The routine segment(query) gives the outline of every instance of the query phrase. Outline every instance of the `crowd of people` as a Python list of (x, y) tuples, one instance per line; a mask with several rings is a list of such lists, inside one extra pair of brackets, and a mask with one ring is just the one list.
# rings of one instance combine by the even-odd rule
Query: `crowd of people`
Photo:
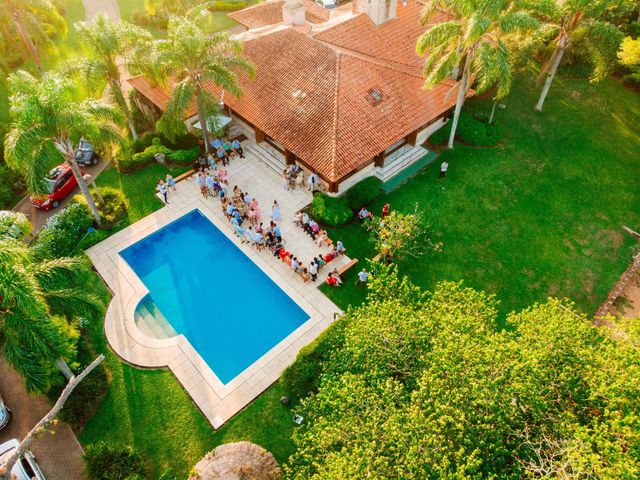
[[(296, 255), (286, 248), (281, 229), (277, 222), (281, 221), (281, 210), (277, 200), (272, 203), (269, 221), (263, 220), (261, 209), (257, 199), (236, 185), (230, 191), (228, 180), (228, 173), (225, 167), (237, 156), (244, 158), (241, 144), (237, 139), (231, 142), (214, 139), (211, 143), (215, 151), (215, 155), (211, 152), (205, 155), (201, 155), (194, 161), (195, 182), (204, 198), (219, 199), (223, 213), (232, 225), (236, 236), (240, 237), (241, 243), (246, 243), (260, 251), (266, 249), (286, 264), (305, 281), (317, 281), (319, 271), (331, 261), (345, 253), (345, 248), (341, 241), (336, 241), (335, 246), (323, 228), (303, 210), (295, 214), (293, 221), (307, 233), (318, 247), (331, 247), (331, 251), (324, 253), (320, 252), (306, 264)], [(298, 165), (290, 165), (283, 173), (286, 190), (304, 182), (304, 174)], [(167, 205), (170, 192), (176, 190), (176, 181), (168, 173), (165, 180), (158, 179), (156, 187)], [(326, 282), (330, 285), (338, 287), (342, 285), (338, 269), (334, 268), (328, 275)], [(309, 190), (313, 193), (318, 187), (318, 175), (311, 173), (307, 180)]]

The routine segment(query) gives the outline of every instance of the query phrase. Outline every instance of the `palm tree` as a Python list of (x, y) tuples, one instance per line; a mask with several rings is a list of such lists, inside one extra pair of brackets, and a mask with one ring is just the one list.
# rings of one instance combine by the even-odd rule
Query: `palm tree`
[(160, 121), (169, 126), (177, 126), (183, 123), (187, 111), (195, 103), (204, 139), (206, 151), (210, 149), (208, 132), (209, 118), (218, 112), (218, 101), (210, 91), (205, 88), (205, 82), (212, 82), (235, 96), (242, 94), (236, 71), (241, 71), (253, 76), (254, 66), (242, 56), (242, 44), (223, 32), (208, 34), (197, 23), (208, 21), (209, 13), (206, 9), (195, 9), (185, 16), (172, 16), (169, 21), (167, 40), (156, 40), (153, 49), (153, 54), (146, 57), (149, 62), (134, 64), (140, 72), (167, 86), (169, 81), (173, 82), (170, 101)]
[(99, 149), (105, 149), (116, 144), (122, 144), (123, 139), (117, 127), (122, 118), (117, 109), (100, 100), (95, 100), (84, 97), (79, 93), (82, 89), (68, 78), (57, 74), (47, 74), (41, 79), (36, 79), (27, 72), (19, 71), (9, 77), (11, 96), (12, 123), (5, 139), (5, 155), (7, 163), (15, 169), (22, 172), (27, 183), (27, 189), (33, 193), (43, 193), (43, 179), (49, 168), (63, 162), (70, 166), (97, 224), (100, 225), (100, 215), (75, 158), (77, 146), (80, 139), (86, 139)]
[(116, 23), (103, 14), (99, 14), (90, 22), (79, 22), (75, 24), (75, 28), (91, 49), (93, 59), (88, 61), (91, 72), (103, 79), (107, 79), (108, 84), (116, 104), (120, 109), (127, 121), (134, 140), (138, 138), (130, 110), (121, 87), (120, 70), (117, 61), (118, 56), (127, 58), (135, 46), (143, 42), (151, 41), (151, 35), (143, 29), (124, 21)]
[(462, 75), (457, 84), (458, 92), (448, 147), (453, 148), (455, 134), (462, 106), (475, 79), (475, 92), (481, 92), (496, 86), (496, 99), (503, 97), (509, 92), (512, 81), (512, 70), (506, 40), (509, 35), (532, 29), (538, 27), (538, 21), (524, 9), (519, 8), (518, 2), (514, 0), (427, 0), (421, 19), (422, 23), (427, 23), (437, 9), (443, 9), (449, 12), (451, 19), (431, 26), (418, 40), (416, 48), (419, 55), (427, 55), (424, 68), (425, 88), (435, 87), (455, 71)]
[(565, 51), (575, 45), (585, 49), (593, 66), (593, 70), (590, 80), (594, 82), (601, 80), (608, 74), (616, 59), (616, 53), (622, 38), (621, 32), (613, 25), (600, 19), (606, 12), (609, 5), (609, 0), (539, 0), (536, 4), (538, 12), (554, 36), (551, 43), (554, 49), (550, 58), (543, 66), (538, 80), (545, 79), (540, 97), (535, 107), (536, 111), (541, 111), (547, 95)]
[(29, 391), (44, 391), (48, 385), (48, 374), (56, 361), (65, 355), (64, 335), (52, 321), (52, 315), (60, 315), (70, 319), (80, 316), (95, 316), (102, 312), (102, 307), (98, 298), (77, 286), (89, 270), (88, 264), (80, 257), (64, 257), (51, 260), (37, 258), (25, 243), (6, 236), (0, 238), (0, 354), (21, 374)]
[(63, 35), (67, 34), (67, 24), (56, 7), (50, 0), (0, 0), (0, 36), (5, 44), (11, 43), (17, 37), (25, 53), (25, 57), (32, 59), (40, 71), (44, 73), (44, 68), (40, 54), (40, 48), (52, 45), (49, 32), (55, 32)]

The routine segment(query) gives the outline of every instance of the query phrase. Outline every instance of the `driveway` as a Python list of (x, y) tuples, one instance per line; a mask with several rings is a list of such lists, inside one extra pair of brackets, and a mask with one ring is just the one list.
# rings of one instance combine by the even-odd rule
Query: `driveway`
[[(60, 420), (55, 426), (35, 440), (30, 449), (34, 454), (47, 480), (81, 480), (85, 478), (83, 470), (82, 450), (71, 428), (65, 423)], [(0, 433), (0, 443), (15, 438), (21, 440), (40, 419), (49, 411), (50, 407), (48, 400), (45, 396), (32, 396), (26, 392), (21, 377), (0, 358), (0, 391), (7, 405), (12, 411), (12, 417), (10, 422)]]
[[(34, 235), (41, 229), (50, 217), (66, 205), (74, 195), (80, 192), (79, 187), (76, 187), (72, 194), (71, 194), (65, 198), (57, 209), (53, 209), (46, 211), (36, 209), (31, 203), (28, 196), (22, 199), (12, 210), (23, 213), (29, 218), (32, 224), (32, 231)], [(94, 179), (105, 169), (108, 164), (109, 163), (101, 158), (97, 165), (93, 166), (84, 167), (87, 173), (89, 173)]]

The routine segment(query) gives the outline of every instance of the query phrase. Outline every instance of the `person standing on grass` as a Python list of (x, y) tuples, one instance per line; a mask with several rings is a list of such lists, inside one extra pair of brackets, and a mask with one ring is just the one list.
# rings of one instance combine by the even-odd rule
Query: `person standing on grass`
[(443, 179), (445, 176), (448, 170), (449, 165), (447, 161), (448, 160), (444, 160), (441, 165), (440, 168), (439, 179)]
[(166, 186), (162, 180), (163, 179), (158, 179), (156, 189), (163, 197), (164, 201), (164, 203), (168, 205), (168, 191)]
[(384, 218), (389, 215), (390, 206), (387, 202), (383, 207), (382, 209), (381, 218)]
[(356, 282), (356, 286), (366, 286), (367, 280), (368, 282), (369, 273), (363, 268), (361, 272), (358, 273), (358, 278)]

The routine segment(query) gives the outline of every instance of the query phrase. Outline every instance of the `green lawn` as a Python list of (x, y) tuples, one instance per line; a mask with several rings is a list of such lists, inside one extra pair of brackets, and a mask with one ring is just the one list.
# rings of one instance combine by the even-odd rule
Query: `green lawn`
[[(553, 85), (543, 113), (535, 112), (533, 108), (538, 90), (531, 79), (517, 79), (513, 92), (504, 102), (508, 108), (497, 112), (497, 119), (505, 128), (504, 147), (479, 149), (457, 145), (454, 150), (441, 152), (449, 160), (450, 168), (445, 181), (436, 180), (440, 159), (393, 193), (380, 196), (370, 208), (377, 215), (385, 201), (399, 211), (411, 211), (417, 202), (432, 227), (433, 239), (444, 243), (444, 253), (428, 255), (422, 259), (400, 262), (400, 270), (421, 286), (431, 288), (440, 280), (465, 280), (466, 284), (496, 294), (503, 313), (543, 300), (549, 295), (572, 298), (582, 310), (592, 315), (629, 261), (634, 241), (622, 231), (621, 226), (640, 227), (640, 192), (637, 181), (640, 170), (640, 97), (611, 79), (592, 86), (587, 81), (558, 78)], [(330, 232), (331, 238), (343, 240), (351, 255), (362, 259), (374, 256), (361, 225), (353, 224)], [(354, 270), (344, 289), (323, 289), (341, 307), (362, 302), (365, 292), (353, 287)], [(473, 101), (478, 107), (490, 110), (491, 101)]]
[[(98, 349), (107, 354), (107, 365), (111, 375), (111, 383), (105, 400), (79, 435), (80, 442), (85, 445), (102, 440), (131, 445), (147, 458), (154, 479), (170, 467), (179, 478), (185, 478), (192, 467), (206, 452), (223, 443), (241, 440), (250, 440), (263, 446), (273, 453), (282, 464), (292, 452), (291, 432), (294, 425), (290, 408), (282, 406), (278, 400), (284, 394), (277, 383), (218, 431), (214, 431), (169, 370), (138, 369), (122, 362), (109, 350), (101, 325), (94, 325), (93, 340)], [(166, 176), (167, 168), (156, 164), (132, 174), (120, 174), (114, 167), (108, 167), (97, 179), (98, 186), (120, 188), (127, 196), (130, 205), (127, 216), (117, 228), (122, 228), (161, 208), (161, 204), (155, 197), (155, 181)], [(96, 276), (95, 289), (106, 299), (110, 298), (103, 283)], [(186, 167), (170, 170), (174, 177), (185, 171)]]
[(85, 49), (82, 44), (82, 40), (74, 28), (76, 22), (85, 20), (85, 10), (81, 0), (60, 0), (59, 4), (63, 6), (65, 10), (64, 17), (67, 23), (68, 33), (66, 37), (58, 36), (55, 41), (56, 49), (43, 56), (43, 62), (46, 70), (52, 69), (57, 65), (62, 62), (78, 56), (85, 54)]

